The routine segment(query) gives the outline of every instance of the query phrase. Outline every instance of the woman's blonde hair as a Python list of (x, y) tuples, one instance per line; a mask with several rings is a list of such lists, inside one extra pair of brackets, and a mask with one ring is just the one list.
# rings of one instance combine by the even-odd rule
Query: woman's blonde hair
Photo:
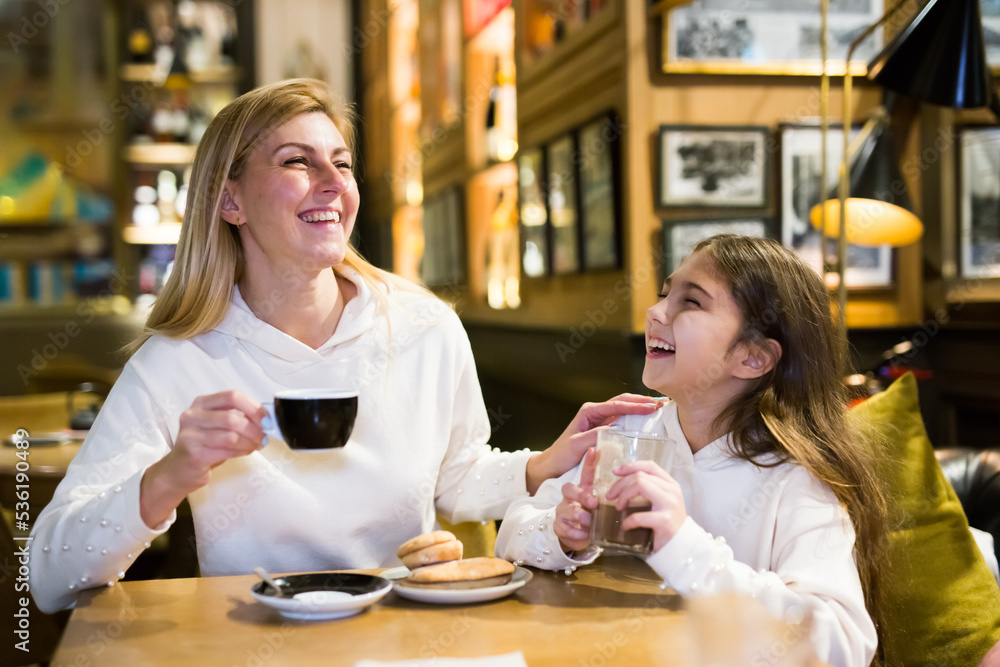
[[(271, 130), (302, 114), (316, 112), (325, 114), (332, 120), (353, 154), (356, 142), (355, 115), (351, 107), (337, 97), (326, 83), (314, 79), (290, 79), (256, 89), (241, 96), (229, 104), (211, 121), (196, 151), (189, 188), (189, 194), (172, 272), (153, 305), (143, 331), (128, 348), (133, 352), (154, 334), (176, 339), (186, 339), (211, 330), (223, 320), (233, 298), (236, 283), (241, 279), (245, 259), (238, 231), (220, 217), (225, 182), (242, 176), (249, 155)], [(350, 244), (343, 264), (354, 270), (369, 284), (402, 285), (402, 280), (369, 264)], [(381, 302), (383, 290), (374, 290)]]
[[(845, 333), (831, 318), (829, 295), (818, 274), (791, 251), (772, 240), (726, 234), (704, 240), (694, 248), (710, 257), (720, 277), (725, 281), (743, 315), (743, 326), (735, 342), (762, 346), (767, 339), (777, 340), (783, 352), (775, 367), (720, 415), (717, 426), (731, 432), (736, 455), (761, 467), (770, 465), (770, 455), (796, 462), (830, 487), (849, 515), (856, 533), (855, 558), (870, 615), (881, 636), (884, 604), (878, 587), (886, 568), (887, 506), (871, 445), (851, 430), (846, 421), (847, 392), (843, 380), (846, 371), (847, 345)], [(882, 642), (874, 664), (883, 664)]]

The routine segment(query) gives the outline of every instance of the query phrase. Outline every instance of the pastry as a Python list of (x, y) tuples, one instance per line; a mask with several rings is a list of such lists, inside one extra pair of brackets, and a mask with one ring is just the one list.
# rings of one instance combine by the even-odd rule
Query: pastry
[(397, 555), (406, 567), (411, 570), (425, 566), (461, 559), (463, 552), (463, 544), (451, 532), (442, 530), (420, 535), (409, 540), (399, 547)]

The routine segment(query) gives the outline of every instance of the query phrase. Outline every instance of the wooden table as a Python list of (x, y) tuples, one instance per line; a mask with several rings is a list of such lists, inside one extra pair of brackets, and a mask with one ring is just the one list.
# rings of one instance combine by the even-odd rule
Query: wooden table
[[(32, 445), (27, 450), (27, 470), (29, 490), (29, 525), (33, 525), (39, 513), (51, 500), (57, 486), (63, 478), (70, 463), (79, 450), (82, 439), (72, 439), (64, 443), (56, 445)], [(9, 510), (14, 510), (16, 501), (16, 486), (17, 465), (22, 460), (18, 456), (19, 448), (0, 443), (0, 505)], [(27, 531), (17, 530), (15, 523), (14, 536), (25, 536)]]
[(308, 664), (351, 665), (362, 659), (391, 660), (442, 657), (478, 657), (521, 651), (529, 666), (602, 667), (608, 665), (688, 665), (687, 627), (680, 597), (670, 589), (660, 590), (658, 579), (640, 559), (622, 556), (605, 558), (570, 575), (534, 570), (534, 578), (510, 597), (473, 605), (431, 605), (405, 600), (392, 592), (361, 615), (332, 621), (310, 622), (288, 620), (252, 598), (248, 588), (258, 580), (253, 576), (135, 581), (86, 592), (73, 613), (52, 665), (304, 665)]

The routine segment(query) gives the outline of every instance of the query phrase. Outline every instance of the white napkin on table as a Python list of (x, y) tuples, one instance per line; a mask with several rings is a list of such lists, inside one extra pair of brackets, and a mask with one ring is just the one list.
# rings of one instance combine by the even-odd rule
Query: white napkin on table
[(354, 667), (527, 667), (522, 653), (519, 651), (508, 654), (469, 658), (431, 657), (433, 658), (391, 661), (363, 660), (355, 663)]

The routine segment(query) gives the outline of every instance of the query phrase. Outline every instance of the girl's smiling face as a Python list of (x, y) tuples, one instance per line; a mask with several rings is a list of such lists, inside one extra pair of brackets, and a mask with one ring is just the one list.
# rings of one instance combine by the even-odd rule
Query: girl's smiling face
[(729, 287), (719, 276), (710, 257), (703, 252), (696, 252), (684, 260), (680, 266), (665, 282), (660, 301), (648, 309), (645, 333), (647, 351), (642, 379), (646, 386), (656, 390), (682, 404), (689, 398), (715, 403), (719, 399), (725, 404), (741, 390), (742, 382), (735, 376), (738, 372), (735, 365), (740, 363), (734, 344), (742, 326), (743, 316), (732, 297)]
[(223, 198), (223, 219), (239, 226), (247, 260), (255, 269), (267, 267), (274, 275), (298, 267), (321, 269), (341, 264), (346, 254), (349, 238), (354, 226), (360, 200), (352, 169), (352, 156), (340, 132), (328, 116), (318, 111), (299, 115), (272, 131), (248, 156), (245, 169), (238, 179), (228, 181)]

